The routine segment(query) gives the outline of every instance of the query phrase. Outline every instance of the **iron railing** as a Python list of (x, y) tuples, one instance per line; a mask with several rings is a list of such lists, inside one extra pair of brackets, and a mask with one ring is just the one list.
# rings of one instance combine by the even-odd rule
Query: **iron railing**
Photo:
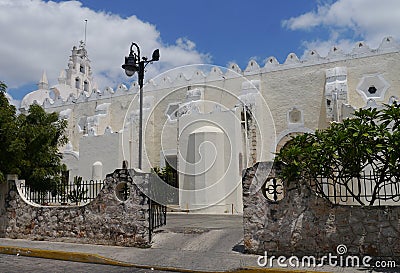
[(90, 180), (88, 181), (81, 181), (80, 185), (74, 184), (62, 184), (58, 185), (51, 190), (43, 191), (39, 191), (34, 189), (25, 183), (21, 183), (19, 186), (22, 194), (28, 201), (42, 205), (54, 206), (63, 205), (76, 205), (81, 204), (88, 203), (97, 197), (103, 186), (104, 181), (100, 180)]
[(168, 208), (164, 205), (160, 204), (153, 200), (152, 201), (149, 197), (149, 242), (151, 242), (152, 236), (153, 231), (157, 228), (162, 227), (160, 226), (166, 225), (167, 209)]
[(353, 205), (372, 206), (377, 206), (396, 205), (400, 200), (400, 180), (395, 177), (386, 177), (383, 175), (370, 170), (361, 172), (359, 176), (354, 176), (342, 175), (339, 173), (334, 173), (328, 177), (318, 176), (310, 180), (310, 187), (320, 196), (335, 204)]

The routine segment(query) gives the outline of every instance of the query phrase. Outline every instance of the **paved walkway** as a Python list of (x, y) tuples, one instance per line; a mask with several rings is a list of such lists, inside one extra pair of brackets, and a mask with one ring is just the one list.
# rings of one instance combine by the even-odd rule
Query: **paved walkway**
[[(169, 270), (185, 272), (213, 272), (232, 271), (239, 268), (250, 268), (254, 270), (248, 272), (264, 272), (256, 263), (259, 256), (240, 253), (243, 248), (242, 216), (222, 215), (217, 216), (207, 215), (168, 214), (167, 225), (158, 229), (154, 235), (152, 248), (144, 249), (137, 248), (67, 243), (5, 239), (0, 237), (0, 253), (14, 254), (77, 261), (132, 266), (162, 270)], [(308, 271), (331, 272), (362, 272), (354, 269), (323, 267), (324, 268), (311, 269), (307, 268)], [(276, 272), (276, 268), (265, 271)], [(306, 272), (305, 269), (297, 268), (301, 272)], [(281, 272), (291, 271), (287, 269)]]

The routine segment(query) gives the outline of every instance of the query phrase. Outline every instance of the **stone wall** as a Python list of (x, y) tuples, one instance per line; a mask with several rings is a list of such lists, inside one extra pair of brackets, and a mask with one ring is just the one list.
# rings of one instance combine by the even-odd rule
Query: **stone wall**
[(6, 183), (0, 183), (0, 233), (0, 237), (4, 237), (5, 231), (1, 227), (4, 227), (6, 223), (4, 217), (1, 217), (2, 214), (3, 216), (6, 212), (6, 201), (7, 195), (9, 191), (9, 185), (10, 183), (8, 181), (17, 179), (17, 176), (15, 175), (7, 175), (7, 181)]
[[(12, 185), (7, 197), (5, 211), (0, 217), (0, 235), (7, 238), (18, 239), (43, 240), (82, 243), (127, 246), (143, 246), (149, 243), (148, 232), (149, 228), (148, 217), (148, 199), (137, 187), (134, 183), (141, 183), (147, 179), (147, 175), (135, 175), (132, 180), (127, 170), (121, 169), (107, 176), (103, 188), (95, 200), (86, 205), (77, 207), (47, 207), (31, 204), (18, 193), (17, 185)], [(120, 201), (117, 197), (115, 189), (120, 182), (127, 182), (130, 189), (130, 197), (125, 201)]]
[(269, 255), (294, 255), (298, 256), (307, 255), (327, 255), (331, 253), (335, 256), (337, 246), (342, 244), (347, 247), (347, 254), (356, 255), (367, 255), (375, 257), (400, 257), (400, 206), (380, 207), (369, 207), (333, 205), (328, 201), (317, 196), (306, 187), (302, 186), (297, 188), (288, 189), (286, 185), (283, 199), (277, 202), (268, 201), (264, 196), (262, 190), (263, 185), (267, 178), (275, 176), (275, 171), (271, 168), (272, 164), (263, 162), (255, 165), (245, 171), (243, 178), (244, 226), (244, 244), (247, 252), (261, 254), (267, 251)]

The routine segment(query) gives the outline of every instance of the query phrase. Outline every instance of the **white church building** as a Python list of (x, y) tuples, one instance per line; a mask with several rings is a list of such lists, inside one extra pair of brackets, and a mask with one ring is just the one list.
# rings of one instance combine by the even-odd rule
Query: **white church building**
[[(242, 170), (259, 161), (272, 161), (277, 150), (294, 134), (311, 132), (318, 128), (325, 128), (333, 121), (340, 121), (352, 114), (355, 109), (365, 107), (378, 107), (400, 97), (400, 46), (390, 37), (385, 37), (378, 48), (372, 49), (362, 42), (358, 42), (351, 52), (345, 52), (334, 46), (326, 57), (322, 57), (315, 51), (311, 51), (300, 59), (292, 52), (282, 64), (274, 57), (267, 58), (263, 67), (252, 59), (244, 70), (234, 63), (225, 68), (207, 65), (187, 66), (166, 72), (148, 81), (144, 87), (144, 126), (143, 171), (148, 172), (153, 168), (169, 165), (175, 169), (178, 179), (179, 197), (175, 207), (194, 213), (243, 213), (241, 180)], [(121, 83), (115, 90), (109, 87), (103, 90), (95, 89), (90, 63), (85, 46), (82, 42), (79, 47), (73, 47), (67, 68), (61, 72), (56, 85), (50, 86), (44, 73), (36, 90), (26, 95), (21, 102), (21, 112), (26, 111), (33, 102), (42, 105), (47, 112), (58, 112), (60, 119), (67, 119), (69, 143), (61, 150), (71, 178), (77, 174), (85, 179), (101, 179), (121, 166), (124, 159), (130, 169), (137, 166), (139, 110), (137, 82), (128, 87)]]

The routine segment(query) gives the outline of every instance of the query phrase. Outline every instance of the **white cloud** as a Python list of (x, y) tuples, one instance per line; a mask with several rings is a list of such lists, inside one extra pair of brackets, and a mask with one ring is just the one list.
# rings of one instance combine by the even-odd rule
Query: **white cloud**
[(292, 30), (304, 30), (311, 31), (318, 27), (324, 28), (331, 34), (328, 40), (321, 40), (305, 41), (304, 44), (308, 51), (313, 45), (316, 49), (320, 48), (324, 53), (330, 49), (325, 47), (330, 44), (330, 48), (334, 44), (345, 47), (353, 44), (359, 40), (364, 40), (371, 48), (377, 48), (385, 36), (393, 36), (400, 39), (400, 5), (400, 1), (396, 0), (339, 0), (331, 3), (320, 4), (316, 10), (308, 12), (297, 17), (290, 18), (282, 22), (282, 25)]
[(188, 39), (186, 38), (178, 38), (176, 42), (177, 45), (182, 48), (188, 50), (193, 50), (195, 48), (196, 44)]
[(297, 17), (293, 17), (282, 22), (283, 26), (290, 28), (292, 30), (305, 29), (309, 29), (318, 25), (321, 24), (321, 19), (320, 14), (324, 13), (324, 12), (326, 8), (325, 6), (319, 6), (317, 12), (309, 12), (301, 15)]
[(11, 105), (13, 105), (17, 108), (15, 109), (19, 109), (20, 107), (21, 101), (19, 100), (14, 99), (10, 94), (6, 93), (5, 94), (5, 95)]
[(39, 0), (0, 0), (0, 33), (2, 42), (0, 44), (0, 78), (11, 88), (16, 88), (24, 85), (38, 82), (44, 69), (46, 71), (51, 85), (56, 84), (57, 78), (61, 70), (66, 68), (73, 44), (78, 45), (80, 40), (84, 40), (84, 20), (88, 19), (87, 38), (87, 48), (95, 79), (101, 89), (108, 85), (114, 86), (126, 79), (121, 68), (125, 56), (129, 54), (129, 48), (132, 41), (138, 42), (143, 52), (142, 56), (151, 56), (153, 50), (159, 47), (161, 54), (161, 59), (146, 77), (150, 77), (160, 72), (173, 67), (186, 64), (207, 62), (211, 59), (208, 55), (199, 53), (195, 47), (195, 43), (185, 38), (178, 39), (175, 45), (167, 45), (162, 42), (161, 35), (155, 25), (139, 20), (135, 15), (124, 19), (117, 15), (103, 12), (97, 12), (85, 7), (79, 1), (70, 1), (58, 3)]

